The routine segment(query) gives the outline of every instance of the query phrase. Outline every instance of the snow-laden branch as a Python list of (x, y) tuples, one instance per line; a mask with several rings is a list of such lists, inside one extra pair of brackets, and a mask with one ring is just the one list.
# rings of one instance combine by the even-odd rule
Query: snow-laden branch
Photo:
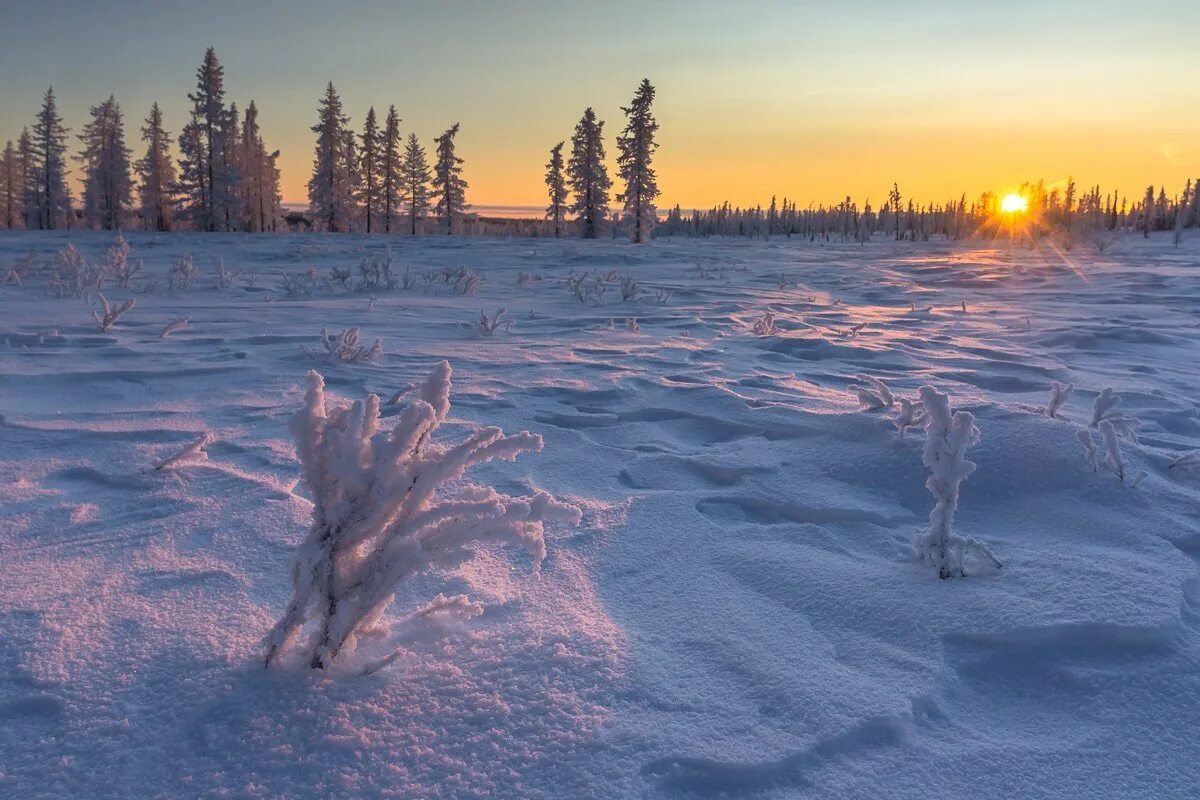
[(951, 414), (949, 397), (930, 386), (922, 386), (919, 392), (925, 415), (926, 440), (923, 451), (923, 463), (931, 470), (926, 485), (935, 499), (935, 508), (930, 512), (930, 530), (918, 535), (915, 546), (921, 560), (937, 569), (939, 578), (966, 577), (969, 567), (979, 563), (985, 569), (999, 569), (1001, 564), (983, 542), (955, 535), (952, 530), (953, 517), (958, 506), (960, 484), (976, 470), (976, 464), (966, 459), (967, 448), (978, 442), (980, 435), (973, 415), (965, 410)]
[(898, 416), (893, 421), (899, 433), (900, 438), (905, 438), (908, 428), (923, 427), (925, 422), (924, 408), (921, 401), (911, 401), (904, 398), (900, 398), (895, 401), (899, 405)]
[(753, 333), (758, 336), (772, 336), (776, 334), (778, 330), (775, 324), (775, 315), (771, 310), (766, 310), (762, 317), (754, 322), (752, 328)]
[[(437, 445), (430, 440), (449, 412), (451, 366), (443, 360), (416, 391), (390, 431), (380, 430), (379, 397), (372, 395), (348, 405), (327, 399), (322, 376), (310, 370), (305, 405), (290, 424), (305, 481), (314, 502), (310, 530), (296, 553), (292, 571), (293, 596), (284, 614), (267, 638), (267, 666), (298, 645), (305, 662), (314, 668), (330, 668), (342, 654), (354, 650), (358, 634), (376, 625), (400, 583), (429, 569), (452, 567), (472, 558), (474, 543), (492, 541), (523, 546), (539, 566), (545, 554), (544, 525), (549, 522), (578, 523), (581, 511), (540, 491), (529, 497), (511, 497), (486, 486), (457, 483), (470, 466), (542, 450), (542, 437), (526, 432), (507, 436), (497, 427), (484, 427), (457, 444)], [(462, 602), (445, 602), (408, 619), (401, 637), (415, 630), (444, 629), (449, 622), (478, 612), (464, 598)], [(312, 633), (304, 644), (296, 645), (307, 625)]]
[(172, 321), (165, 326), (159, 337), (161, 339), (168, 337), (172, 334), (188, 327), (190, 323), (190, 317), (185, 317), (178, 320)]

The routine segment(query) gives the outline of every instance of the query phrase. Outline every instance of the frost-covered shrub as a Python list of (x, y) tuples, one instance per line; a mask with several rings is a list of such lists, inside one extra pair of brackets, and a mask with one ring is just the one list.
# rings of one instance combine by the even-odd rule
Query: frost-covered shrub
[(46, 284), (46, 291), (60, 298), (69, 297), (82, 298), (89, 289), (98, 289), (105, 274), (102, 266), (91, 264), (86, 261), (73, 244), (69, 243), (57, 253), (52, 272)]
[[(507, 436), (497, 427), (484, 427), (457, 444), (436, 444), (431, 439), (450, 409), (451, 370), (448, 362), (438, 364), (390, 430), (380, 430), (379, 397), (372, 395), (348, 405), (327, 400), (322, 376), (310, 370), (304, 407), (291, 424), (304, 481), (313, 497), (312, 523), (296, 554), (292, 570), (293, 595), (283, 615), (267, 637), (267, 667), (293, 648), (309, 667), (328, 669), (354, 648), (367, 629), (375, 631), (398, 586), (415, 575), (437, 568), (451, 568), (471, 559), (475, 543), (498, 542), (523, 546), (539, 566), (545, 555), (544, 525), (549, 522), (577, 524), (581, 512), (541, 491), (530, 497), (512, 497), (485, 486), (457, 483), (469, 467), (542, 449), (542, 437), (528, 432)], [(435, 633), (481, 610), (464, 597), (439, 597), (429, 606), (407, 617), (394, 634), (401, 643), (418, 632)], [(369, 671), (394, 658), (395, 654), (363, 670)], [(306, 626), (311, 635), (300, 644)]]
[(311, 267), (303, 273), (298, 274), (292, 273), (283, 273), (279, 279), (279, 288), (286, 297), (305, 297), (313, 295), (316, 290), (318, 282), (318, 275), (315, 267)]
[(633, 317), (626, 320), (627, 327), (630, 332), (635, 333), (640, 332), (640, 326), (637, 318)]
[(641, 291), (639, 283), (631, 276), (624, 276), (619, 283), (623, 301), (630, 302), (637, 301), (640, 297)]
[(10, 284), (23, 285), (24, 281), (34, 272), (35, 263), (35, 259), (32, 253), (30, 253), (16, 261), (6, 272), (3, 279), (0, 283), (5, 285)]
[(226, 290), (232, 288), (234, 281), (242, 274), (240, 271), (235, 273), (227, 269), (222, 258), (218, 255), (214, 260), (215, 277), (214, 282), (217, 289)]
[(381, 339), (376, 338), (372, 346), (368, 347), (360, 342), (360, 332), (358, 327), (351, 327), (331, 336), (326, 328), (321, 329), (322, 351), (304, 347), (305, 352), (310, 356), (333, 362), (338, 361), (360, 363), (375, 363), (383, 353)]
[(1072, 393), (1074, 388), (1073, 384), (1052, 381), (1051, 385), (1050, 396), (1046, 406), (1041, 410), (1046, 416), (1052, 418), (1059, 418), (1059, 412)]
[(142, 265), (140, 260), (130, 265), (129, 260), (130, 247), (119, 231), (113, 243), (106, 251), (106, 262), (104, 269), (105, 275), (115, 282), (119, 288), (129, 289), (133, 280), (142, 271)]
[(198, 276), (198, 271), (191, 254), (187, 254), (174, 260), (168, 271), (168, 289), (172, 291), (180, 289), (192, 288)]
[(893, 394), (885, 383), (878, 379), (867, 375), (859, 374), (854, 377), (862, 384), (852, 384), (847, 388), (855, 393), (863, 410), (880, 410), (892, 408), (895, 402)]
[(665, 288), (659, 288), (655, 290), (655, 302), (659, 305), (665, 305), (669, 300), (672, 294), (672, 290)]
[(134, 298), (130, 298), (119, 304), (111, 305), (103, 294), (97, 294), (102, 306), (102, 313), (93, 310), (92, 314), (102, 332), (107, 332), (121, 317), (135, 306), (136, 302)]
[(1136, 432), (1141, 424), (1139, 419), (1115, 410), (1121, 401), (1120, 396), (1115, 394), (1112, 388), (1106, 386), (1096, 398), (1093, 405), (1093, 411), (1089, 427), (1098, 428), (1102, 422), (1107, 421), (1117, 434), (1124, 435), (1137, 444)]
[(1106, 461), (1121, 481), (1125, 482), (1126, 466), (1120, 447), (1117, 429), (1110, 420), (1104, 419), (1098, 423), (1098, 428), (1106, 448)]
[(926, 440), (923, 451), (923, 463), (931, 470), (926, 485), (935, 499), (935, 505), (930, 514), (930, 529), (918, 535), (915, 545), (919, 558), (937, 570), (939, 578), (964, 577), (970, 572), (997, 569), (1002, 565), (985, 545), (975, 539), (963, 538), (953, 533), (952, 524), (959, 500), (960, 483), (975, 471), (976, 464), (966, 459), (966, 450), (980, 439), (973, 414), (965, 411), (951, 413), (949, 397), (930, 386), (924, 386), (918, 391), (925, 411)]
[[(390, 244), (384, 257), (372, 256), (362, 259), (359, 266), (359, 274), (358, 291), (375, 291), (390, 290), (395, 288), (395, 282), (391, 272), (392, 260), (392, 254)], [(347, 269), (347, 289), (349, 276)]]
[(1076, 433), (1076, 438), (1080, 442), (1084, 449), (1084, 456), (1085, 462), (1093, 472), (1099, 472), (1098, 449), (1090, 431), (1085, 428), (1081, 428)]
[(767, 310), (762, 317), (754, 322), (752, 328), (754, 334), (760, 336), (773, 336), (779, 331), (775, 324), (775, 316), (772, 311)]
[(478, 325), (478, 332), (481, 336), (492, 337), (497, 329), (503, 328), (506, 332), (512, 321), (513, 320), (503, 318), (506, 308), (501, 308), (496, 311), (493, 317), (489, 318), (484, 310), (480, 312), (480, 319)]

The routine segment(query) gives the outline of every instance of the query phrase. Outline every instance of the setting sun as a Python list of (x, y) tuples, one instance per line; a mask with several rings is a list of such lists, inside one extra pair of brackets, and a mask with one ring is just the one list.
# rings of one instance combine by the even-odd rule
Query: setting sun
[(1000, 210), (1005, 213), (1022, 213), (1026, 211), (1028, 207), (1028, 202), (1026, 198), (1018, 194), (1009, 194), (1002, 198)]

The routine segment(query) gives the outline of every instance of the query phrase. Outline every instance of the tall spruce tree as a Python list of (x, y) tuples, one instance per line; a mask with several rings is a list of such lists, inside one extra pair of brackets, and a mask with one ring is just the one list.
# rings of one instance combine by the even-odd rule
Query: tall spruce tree
[(565, 143), (560, 141), (550, 152), (550, 159), (546, 166), (547, 171), (545, 177), (546, 184), (548, 189), (549, 204), (546, 210), (546, 218), (552, 222), (554, 237), (561, 236), (568, 198), (568, 193), (564, 168), (564, 160), (562, 151)]
[(27, 127), (22, 129), (18, 139), (17, 152), (19, 178), (18, 203), (21, 210), (23, 227), (32, 229), (39, 227), (38, 222), (39, 218), (36, 207), (33, 203), (36, 193), (36, 174), (34, 162), (33, 139)]
[(567, 175), (574, 198), (570, 210), (576, 214), (582, 238), (589, 239), (597, 238), (609, 212), (609, 193), (612, 183), (604, 163), (603, 122), (597, 119), (593, 109), (588, 107), (577, 124), (572, 139), (572, 151), (568, 164)]
[(24, 211), (21, 203), (24, 190), (18, 151), (10, 139), (6, 144), (0, 162), (0, 222), (7, 230), (24, 226)]
[(132, 206), (132, 181), (130, 173), (130, 150), (125, 144), (123, 115), (115, 97), (111, 95), (108, 99), (90, 109), (91, 121), (83, 128), (80, 138), (82, 150), (78, 158), (84, 169), (83, 186), (83, 208), (87, 225), (94, 229), (116, 230), (122, 227), (126, 210)]
[(468, 184), (461, 176), (463, 159), (457, 156), (454, 140), (461, 126), (456, 123), (436, 139), (436, 159), (434, 171), (434, 191), (436, 199), (435, 210), (445, 234), (450, 236), (454, 231), (455, 223), (461, 218), (466, 209), (465, 194)]
[(308, 185), (310, 209), (314, 224), (318, 229), (334, 232), (346, 232), (351, 230), (354, 214), (355, 175), (357, 171), (354, 162), (352, 131), (348, 129), (349, 119), (343, 112), (341, 100), (331, 81), (320, 103), (317, 124), (310, 129), (317, 135), (313, 172)]
[(398, 222), (399, 210), (403, 181), (403, 162), (401, 152), (401, 137), (399, 127), (400, 119), (393, 104), (389, 109), (382, 136), (380, 148), (380, 207), (383, 232), (392, 233)]
[(402, 178), (401, 201), (410, 220), (410, 235), (417, 235), (420, 221), (427, 214), (429, 207), (429, 184), (431, 177), (424, 148), (420, 144), (415, 133), (410, 133), (405, 149), (402, 168)]
[(27, 227), (47, 230), (68, 227), (72, 218), (71, 198), (66, 178), (68, 173), (66, 166), (66, 130), (57, 111), (55, 96), (52, 87), (44, 94), (43, 104), (34, 124), (31, 139), (31, 162), (32, 177), (27, 188), (26, 205), (33, 223)]
[(169, 153), (172, 140), (164, 128), (161, 111), (156, 101), (152, 106), (141, 130), (141, 137), (146, 147), (145, 155), (135, 163), (135, 168), (139, 179), (138, 190), (143, 227), (148, 230), (169, 231), (172, 227), (173, 190), (176, 182), (175, 168)]
[(230, 114), (224, 103), (223, 71), (214, 49), (209, 47), (197, 72), (197, 89), (187, 96), (192, 104), (190, 119), (181, 131), (178, 141), (180, 152), (178, 183), (176, 189), (181, 216), (189, 221), (197, 229), (207, 231), (227, 230), (232, 227), (236, 205), (234, 178), (227, 152), (233, 145), (229, 136)]
[(373, 105), (367, 113), (361, 138), (361, 148), (358, 159), (360, 182), (358, 200), (366, 233), (371, 233), (377, 230), (383, 203), (380, 198), (381, 190), (381, 159), (382, 137), (378, 125)]
[(642, 80), (629, 107), (621, 107), (627, 118), (625, 129), (617, 139), (618, 153), (618, 172), (625, 184), (625, 190), (617, 198), (624, 206), (624, 216), (630, 227), (631, 240), (637, 244), (648, 240), (657, 222), (656, 200), (660, 193), (653, 164), (654, 153), (658, 146), (655, 140), (658, 124), (652, 112), (655, 89), (647, 78)]

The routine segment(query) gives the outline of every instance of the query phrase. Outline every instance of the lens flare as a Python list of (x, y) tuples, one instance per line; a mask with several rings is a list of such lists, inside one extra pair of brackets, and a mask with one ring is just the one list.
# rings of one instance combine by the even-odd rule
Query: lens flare
[(1008, 194), (1001, 200), (1000, 210), (1005, 213), (1022, 213), (1028, 210), (1028, 202), (1026, 198), (1018, 194)]

